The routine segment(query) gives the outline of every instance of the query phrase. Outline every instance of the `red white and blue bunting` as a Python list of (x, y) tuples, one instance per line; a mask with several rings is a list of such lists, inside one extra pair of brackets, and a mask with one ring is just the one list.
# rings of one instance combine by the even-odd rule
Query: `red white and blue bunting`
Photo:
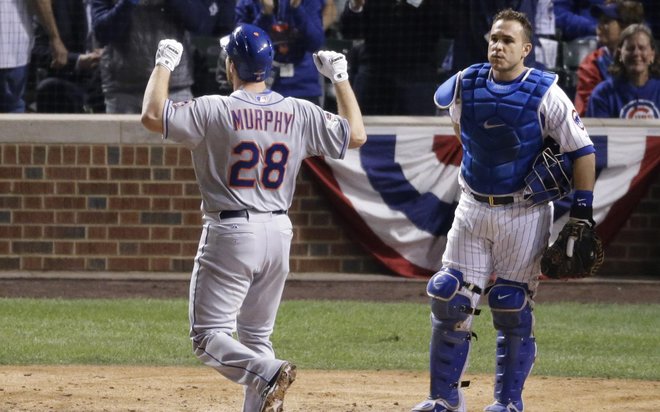
[[(308, 159), (307, 164), (329, 194), (333, 204), (343, 217), (356, 241), (393, 272), (405, 277), (426, 277), (438, 270), (459, 194), (458, 177), (462, 150), (447, 121), (415, 118), (391, 118), (381, 122), (373, 120), (367, 124), (368, 142), (358, 150), (349, 150), (344, 161), (316, 158)], [(612, 121), (598, 121), (598, 125), (590, 126), (587, 120), (587, 128), (594, 143), (597, 155), (597, 179), (594, 191), (594, 218), (597, 223), (597, 230), (605, 244), (613, 239), (644, 195), (660, 169), (660, 127), (647, 127)], [(555, 203), (555, 214), (551, 241), (568, 219), (568, 210), (572, 201), (570, 196)]]

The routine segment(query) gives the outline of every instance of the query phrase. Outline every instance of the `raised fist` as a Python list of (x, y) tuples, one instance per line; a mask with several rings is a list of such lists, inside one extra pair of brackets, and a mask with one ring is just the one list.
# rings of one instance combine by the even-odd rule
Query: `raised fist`
[(173, 72), (180, 62), (183, 51), (183, 45), (177, 41), (172, 39), (167, 39), (159, 41), (159, 43), (155, 61), (156, 65), (161, 65)]
[(348, 80), (347, 65), (347, 61), (344, 55), (340, 53), (332, 51), (320, 51), (313, 54), (313, 59), (318, 71), (323, 75), (328, 78), (334, 83), (342, 82)]

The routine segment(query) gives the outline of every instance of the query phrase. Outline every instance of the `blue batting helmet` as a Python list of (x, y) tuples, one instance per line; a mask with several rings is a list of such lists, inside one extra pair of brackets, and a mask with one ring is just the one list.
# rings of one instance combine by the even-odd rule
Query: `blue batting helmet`
[(237, 68), (238, 76), (241, 80), (251, 82), (258, 82), (263, 81), (269, 76), (272, 64), (274, 53), (271, 41), (267, 33), (259, 27), (248, 24), (241, 24), (235, 28), (229, 37), (229, 41), (225, 47), (227, 54)]

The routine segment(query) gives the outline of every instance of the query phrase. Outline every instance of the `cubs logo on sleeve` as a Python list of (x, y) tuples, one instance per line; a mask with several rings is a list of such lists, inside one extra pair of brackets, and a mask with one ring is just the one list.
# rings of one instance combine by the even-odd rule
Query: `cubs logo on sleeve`
[(580, 129), (584, 130), (585, 128), (585, 127), (579, 115), (575, 109), (573, 109), (572, 112), (572, 117), (575, 123)]

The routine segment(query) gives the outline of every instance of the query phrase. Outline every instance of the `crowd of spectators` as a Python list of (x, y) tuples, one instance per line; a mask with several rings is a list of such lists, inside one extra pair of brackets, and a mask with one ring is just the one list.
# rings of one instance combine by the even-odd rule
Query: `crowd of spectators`
[(613, 62), (613, 58), (620, 40), (621, 32), (630, 25), (644, 22), (644, 13), (642, 4), (636, 1), (613, 1), (605, 4), (594, 6), (592, 14), (597, 19), (596, 36), (600, 47), (590, 53), (579, 65), (577, 71), (577, 85), (575, 99), (575, 107), (581, 117), (585, 115), (588, 102), (594, 88), (601, 82), (610, 78), (608, 70)]
[[(603, 102), (616, 100), (612, 94), (632, 105), (643, 102), (652, 109), (626, 111), (657, 118), (660, 105), (658, 94), (649, 92), (657, 78), (654, 33), (660, 32), (660, 5), (649, 0), (207, 0), (20, 0), (0, 2), (0, 112), (83, 113), (139, 113), (156, 46), (162, 38), (173, 38), (185, 45), (182, 61), (171, 82), (170, 98), (185, 101), (198, 94), (227, 93), (223, 76), (224, 58), (218, 39), (228, 34), (237, 23), (250, 23), (259, 26), (271, 34), (276, 50), (274, 69), (268, 84), (281, 94), (305, 99), (332, 108), (333, 86), (320, 77), (312, 62), (311, 53), (323, 48), (334, 48), (348, 55), (351, 80), (364, 115), (437, 115), (432, 98), (423, 96), (461, 68), (484, 61), (488, 27), (495, 12), (508, 7), (526, 14), (534, 26), (534, 51), (525, 60), (526, 66), (559, 72), (559, 85), (566, 76), (562, 48), (579, 39), (596, 39), (598, 46), (585, 52), (578, 69), (570, 68), (578, 83), (568, 92), (581, 116), (620, 117), (615, 109), (603, 110)], [(645, 64), (648, 82), (631, 81)], [(631, 24), (638, 28), (625, 42), (621, 36)], [(206, 75), (217, 71), (218, 83), (206, 82)], [(620, 84), (635, 84), (626, 89)], [(597, 95), (597, 104), (589, 101)]]

